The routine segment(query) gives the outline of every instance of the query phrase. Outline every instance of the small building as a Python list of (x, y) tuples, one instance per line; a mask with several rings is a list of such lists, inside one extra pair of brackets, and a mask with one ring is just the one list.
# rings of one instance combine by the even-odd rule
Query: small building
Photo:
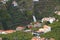
[(7, 34), (4, 30), (0, 30), (0, 34)]
[(56, 5), (58, 6), (55, 6), (55, 11), (59, 11), (60, 9), (60, 5)]
[(16, 29), (16, 31), (20, 31), (26, 29), (22, 26), (18, 26)]
[(40, 37), (32, 37), (32, 39), (30, 40), (40, 40)]
[(50, 32), (51, 31), (51, 27), (46, 25), (43, 26), (44, 32), (45, 33)]
[(44, 25), (42, 29), (41, 27), (37, 32), (44, 33), (50, 32), (51, 31), (51, 27), (46, 25)]
[(31, 32), (33, 30), (30, 29), (26, 29), (28, 30), (24, 30), (24, 32)]
[(17, 32), (14, 30), (5, 30), (7, 31), (3, 31), (8, 34), (10, 33)]
[(2, 37), (0, 37), (0, 40), (2, 40)]
[(18, 3), (15, 1), (12, 2), (12, 3), (14, 7), (18, 6)]
[(12, 33), (17, 31), (14, 30), (0, 30), (0, 34), (7, 34)]
[(28, 28), (37, 27), (41, 27), (41, 23), (37, 22), (33, 22), (35, 23), (30, 23), (28, 26), (27, 24)]
[(0, 30), (0, 34), (2, 34), (3, 30)]
[(41, 27), (41, 23), (37, 22), (35, 22), (34, 25), (34, 27)]
[(44, 17), (46, 18), (42, 18), (41, 22), (47, 21), (51, 23), (53, 23), (56, 19), (53, 17)]
[(60, 11), (55, 11), (55, 14), (60, 15)]
[(40, 33), (44, 33), (45, 30), (42, 28), (41, 28), (36, 32)]
[(7, 4), (5, 3), (9, 0), (1, 0), (0, 2), (2, 2), (3, 4)]
[(50, 40), (56, 40), (54, 38), (50, 38)]
[(30, 24), (26, 26), (28, 26), (28, 28), (32, 28), (33, 26), (34, 25)]

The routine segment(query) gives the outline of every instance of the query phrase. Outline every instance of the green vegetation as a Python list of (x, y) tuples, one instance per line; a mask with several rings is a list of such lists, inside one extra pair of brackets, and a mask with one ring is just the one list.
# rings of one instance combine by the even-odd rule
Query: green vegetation
[[(0, 38), (1, 36), (4, 40), (30, 40), (32, 37), (31, 33), (27, 33), (23, 32), (19, 31), (21, 32), (17, 32), (12, 34), (4, 35), (0, 35)], [(6, 38), (7, 39), (5, 39), (5, 38)]]
[(59, 37), (60, 31), (60, 22), (55, 22), (51, 24), (48, 24), (52, 27), (52, 31), (45, 34), (40, 35), (43, 37), (50, 38), (52, 37), (56, 39), (56, 40), (60, 40), (60, 35)]
[[(6, 40), (12, 40), (16, 37), (17, 40), (30, 40), (33, 36), (30, 32), (24, 33), (26, 32), (18, 31), (20, 32), (16, 32), (11, 34), (4, 35), (0, 35), (0, 37), (4, 38), (2, 39), (6, 38)], [(42, 37), (51, 38), (52, 37), (56, 39), (56, 40), (60, 40), (60, 22), (55, 22), (51, 24), (48, 24), (52, 27), (52, 31), (44, 34), (39, 35)], [(34, 30), (38, 30), (35, 28), (31, 29)], [(39, 29), (39, 28), (38, 27), (38, 29)]]
[[(55, 7), (60, 5), (58, 5), (60, 2), (59, 0), (53, 0), (43, 1), (41, 0), (37, 3), (35, 3), (33, 4), (32, 0), (27, 1), (29, 0), (16, 0), (16, 2), (17, 2), (19, 6), (18, 7), (14, 7), (12, 4), (13, 0), (10, 0), (5, 4), (0, 3), (0, 7), (1, 5), (0, 10), (0, 26), (2, 26), (2, 29), (6, 29), (4, 30), (8, 29), (15, 29), (17, 27), (15, 26), (21, 25), (22, 26), (23, 25), (24, 26), (30, 23), (31, 22), (33, 22), (32, 15), (35, 15), (37, 19), (37, 21), (42, 19), (41, 18), (45, 17), (54, 16), (54, 11), (60, 9)], [(19, 10), (22, 9), (26, 9), (22, 11)], [(56, 8), (56, 9), (55, 10), (55, 8)], [(12, 27), (13, 27), (14, 28), (12, 28)]]
[[(36, 16), (37, 20), (40, 20), (41, 18), (46, 17), (48, 16), (49, 17), (49, 16), (55, 17), (56, 19), (59, 19), (59, 21), (58, 22), (55, 22), (51, 24), (47, 24), (50, 25), (52, 27), (52, 31), (45, 34), (42, 34), (41, 37), (46, 37), (49, 38), (52, 37), (55, 38), (56, 40), (60, 40), (60, 16), (54, 14), (54, 12), (55, 10), (59, 10), (60, 11), (60, 9), (59, 8), (56, 8), (56, 6), (60, 6), (60, 0), (49, 0), (48, 2), (47, 1), (40, 1), (39, 4), (37, 3), (36, 5), (34, 5), (34, 8), (30, 10), (29, 10), (30, 7), (32, 7), (32, 4), (30, 0), (28, 1), (28, 0), (26, 0), (24, 1), (24, 0), (17, 0), (17, 3), (19, 4), (19, 7), (15, 7), (11, 5), (12, 4), (12, 0), (9, 0), (6, 4), (0, 4), (0, 29), (7, 30), (7, 29), (15, 29), (18, 25), (22, 25), (24, 26), (30, 23), (30, 22), (34, 22), (32, 21), (32, 15), (34, 13), (35, 16)], [(32, 38), (33, 35), (31, 33), (24, 33), (24, 32), (16, 32), (17, 33), (7, 34), (7, 35), (0, 35), (0, 37), (2, 37), (3, 38), (3, 40), (15, 40), (16, 39), (16, 40), (30, 40)], [(20, 6), (22, 8), (27, 9), (23, 11), (20, 11)], [(33, 28), (33, 30), (38, 30), (36, 28)], [(50, 2), (52, 2), (50, 3)], [(25, 3), (23, 4), (23, 3)], [(33, 11), (35, 11), (33, 12)], [(37, 5), (38, 4), (38, 5)], [(22, 5), (23, 5), (23, 6)], [(22, 6), (22, 7), (21, 6)], [(56, 9), (55, 8), (56, 8)]]

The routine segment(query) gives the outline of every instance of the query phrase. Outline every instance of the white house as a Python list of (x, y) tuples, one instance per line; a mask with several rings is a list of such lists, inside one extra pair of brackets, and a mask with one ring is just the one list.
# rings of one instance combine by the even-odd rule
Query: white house
[(41, 27), (37, 32), (41, 32), (46, 33), (51, 31), (51, 27), (46, 25), (44, 25), (42, 29)]
[(12, 3), (14, 7), (19, 5), (18, 4), (16, 1), (15, 1), (12, 2)]
[(0, 1), (4, 4), (7, 4), (5, 3), (9, 0), (2, 0)]
[(54, 17), (50, 17), (49, 22), (52, 23), (56, 20), (55, 19)]
[(53, 23), (56, 19), (53, 17), (44, 17), (46, 18), (42, 18), (41, 22), (48, 21), (51, 23)]
[(46, 33), (50, 31), (51, 31), (51, 27), (46, 25), (43, 26), (44, 32), (45, 33)]
[(29, 29), (28, 30), (24, 30), (24, 32), (31, 32), (33, 30)]

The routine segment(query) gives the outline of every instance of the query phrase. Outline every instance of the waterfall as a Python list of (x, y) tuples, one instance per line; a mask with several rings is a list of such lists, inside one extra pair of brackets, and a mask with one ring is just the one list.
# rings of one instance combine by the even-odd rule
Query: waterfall
[(33, 14), (33, 21), (36, 22), (37, 21), (35, 16)]

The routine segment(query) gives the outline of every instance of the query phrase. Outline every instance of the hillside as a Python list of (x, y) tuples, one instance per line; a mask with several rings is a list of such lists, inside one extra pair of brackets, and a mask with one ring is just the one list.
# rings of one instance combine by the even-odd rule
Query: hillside
[[(7, 4), (2, 4), (0, 1), (0, 7), (1, 5), (0, 10), (0, 26), (4, 26), (3, 27), (2, 29), (6, 29), (4, 28), (9, 29), (11, 29), (11, 27), (21, 25), (26, 25), (33, 21), (32, 16), (33, 15), (35, 15), (37, 19), (37, 21), (42, 19), (41, 18), (49, 16), (53, 16), (54, 15), (54, 11), (59, 10), (59, 8), (55, 6), (59, 6), (59, 2), (60, 2), (59, 0), (47, 0), (49, 1), (45, 0), (41, 0), (38, 2), (36, 2), (36, 3), (31, 0), (27, 1), (29, 0), (16, 0), (16, 1), (18, 5), (19, 6), (14, 7), (12, 4), (13, 0), (7, 0), (9, 1), (5, 3)], [(22, 10), (22, 11), (21, 12), (21, 10)], [(38, 10), (38, 11), (37, 12), (37, 10)], [(7, 27), (8, 28), (6, 28), (6, 27)], [(13, 28), (12, 27), (12, 29), (13, 29)]]

